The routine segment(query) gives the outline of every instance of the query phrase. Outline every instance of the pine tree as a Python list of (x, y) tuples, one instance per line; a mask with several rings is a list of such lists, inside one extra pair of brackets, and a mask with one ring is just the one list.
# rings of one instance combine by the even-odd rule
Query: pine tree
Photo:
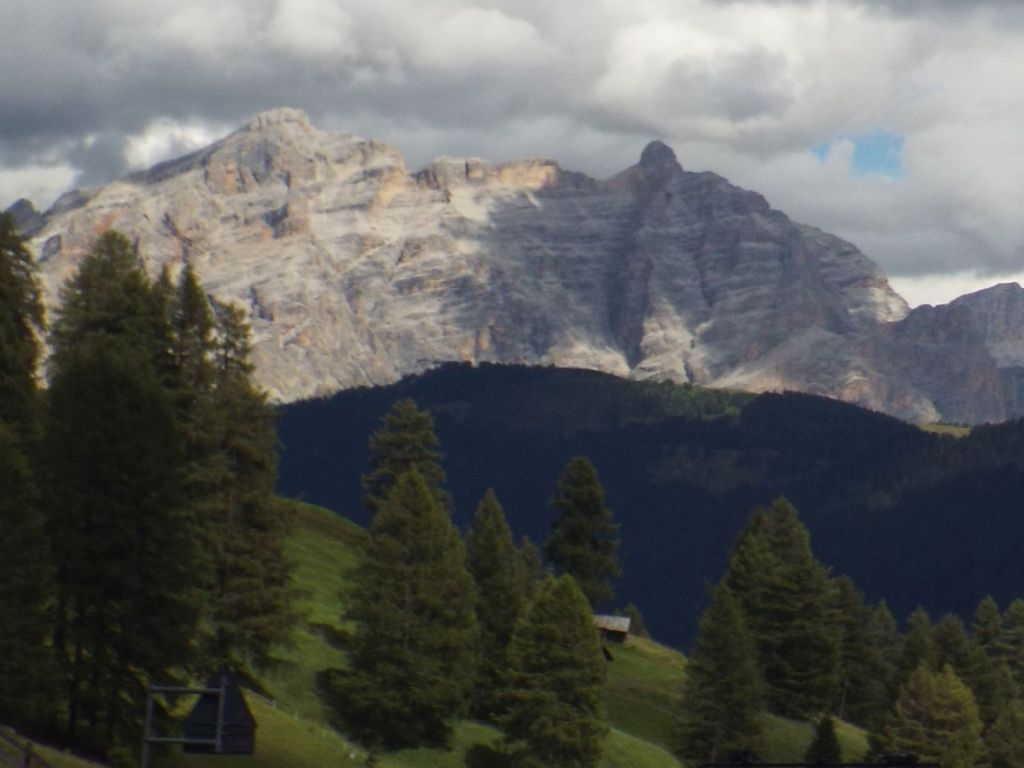
[(1019, 691), (1010, 669), (1005, 659), (989, 656), (980, 644), (972, 642), (969, 650), (967, 664), (962, 678), (974, 695), (980, 719), (986, 728), (991, 727), (1010, 703), (1019, 698)]
[[(250, 331), (238, 308), (217, 304), (216, 308), (216, 337), (212, 352), (212, 378), (208, 390), (197, 388), (197, 406), (204, 417), (197, 443), (206, 467), (200, 477), (200, 524), (213, 572), (207, 591), (210, 664), (229, 663), (237, 668), (264, 667), (275, 644), (288, 642), (297, 615), (293, 607), (294, 591), (291, 586), (293, 567), (283, 549), (292, 521), (288, 508), (274, 496), (278, 448), (274, 414), (265, 395), (251, 382)], [(183, 371), (193, 370), (200, 387), (206, 374), (201, 352), (207, 332), (204, 320), (195, 325), (192, 361)], [(190, 284), (187, 271), (181, 284), (183, 299), (192, 293), (195, 304), (203, 294)]]
[(510, 648), (510, 681), (508, 711), (502, 722), (510, 746), (525, 767), (556, 766), (568, 768), (592, 768), (599, 762), (608, 728), (605, 719), (602, 700), (604, 661), (587, 599), (569, 574), (557, 579), (549, 577), (539, 586), (536, 596), (517, 622)]
[(841, 651), (843, 679), (838, 708), (839, 717), (870, 727), (891, 707), (890, 688), (894, 669), (887, 656), (892, 653), (897, 639), (895, 625), (889, 614), (888, 638), (884, 619), (881, 615), (876, 622), (873, 610), (865, 605), (862, 595), (848, 577), (839, 577), (832, 582), (834, 607), (841, 633)]
[(466, 536), (467, 565), (476, 585), (476, 611), (481, 637), (481, 662), (474, 713), (479, 717), (492, 720), (502, 710), (500, 701), (506, 684), (508, 662), (507, 651), (518, 616), (524, 603), (526, 587), (523, 561), (513, 539), (502, 508), (493, 491), (489, 488), (477, 508), (472, 525)]
[(960, 678), (964, 679), (969, 669), (971, 652), (966, 630), (960, 618), (952, 614), (945, 614), (932, 626), (932, 644), (935, 656), (934, 661), (935, 667), (940, 669), (947, 664), (951, 666)]
[(466, 712), (476, 673), (478, 633), (474, 612), (476, 591), (466, 566), (464, 545), (437, 497), (415, 467), (402, 474), (380, 503), (371, 524), (364, 559), (357, 572), (349, 617), (357, 622), (350, 655), (351, 670), (331, 674), (329, 684), (336, 713), (367, 745), (413, 746), (445, 743), (450, 736), (452, 719)]
[(1024, 703), (1016, 700), (1008, 703), (993, 725), (988, 731), (985, 738), (989, 768), (1024, 768)]
[(605, 505), (603, 488), (593, 464), (584, 457), (576, 457), (570, 460), (560, 476), (557, 493), (550, 502), (551, 508), (561, 514), (554, 524), (544, 547), (544, 552), (549, 562), (561, 571), (572, 576), (593, 607), (612, 600), (615, 596), (611, 581), (621, 574), (616, 555), (619, 543), (617, 525), (612, 522), (612, 513)]
[(816, 725), (814, 737), (804, 757), (804, 761), (811, 764), (826, 765), (841, 763), (842, 759), (841, 749), (835, 729), (835, 724), (831, 716), (825, 715), (819, 719)]
[(25, 725), (39, 724), (54, 712), (56, 685), (55, 671), (47, 641), (52, 631), (52, 573), (43, 519), (28, 462), (20, 450), (12, 430), (0, 422), (0, 628), (0, 721)]
[(973, 768), (984, 758), (985, 750), (981, 735), (982, 727), (972, 694), (948, 664), (939, 672), (932, 671), (926, 663), (922, 663), (910, 676), (900, 692), (896, 705), (887, 722), (883, 734), (883, 746), (887, 751), (915, 753), (923, 762), (936, 762), (943, 768)]
[(894, 706), (899, 690), (899, 674), (898, 665), (901, 640), (896, 621), (883, 599), (872, 609), (868, 627), (869, 648), (876, 661), (880, 686), (880, 696), (874, 707), (866, 708), (861, 725), (872, 732), (876, 732), (881, 728), (885, 715)]
[(807, 530), (798, 519), (796, 511), (786, 499), (778, 499), (768, 510), (756, 510), (731, 554), (725, 581), (741, 605), (748, 628), (755, 641), (769, 709), (784, 716), (804, 716), (830, 708), (840, 695), (840, 636), (833, 612), (827, 571), (814, 559)]
[(371, 470), (361, 479), (367, 508), (374, 511), (400, 475), (414, 467), (431, 490), (440, 505), (447, 510), (450, 504), (450, 497), (443, 488), (446, 476), (441, 464), (442, 455), (434, 428), (434, 420), (429, 411), (419, 410), (415, 402), (410, 399), (404, 399), (396, 402), (385, 416), (382, 425), (370, 438)]
[(757, 739), (760, 726), (760, 715), (764, 708), (763, 686), (758, 667), (756, 646), (745, 625), (741, 608), (727, 586), (719, 585), (713, 590), (711, 603), (700, 619), (698, 636), (694, 650), (688, 659), (682, 697), (674, 728), (675, 753), (690, 761), (721, 761), (729, 751), (751, 748)]
[(63, 292), (63, 301), (53, 329), (50, 392), (44, 444), (49, 532), (56, 564), (56, 627), (54, 645), (63, 668), (67, 731), (103, 749), (124, 738), (136, 744), (141, 699), (147, 679), (173, 680), (191, 659), (197, 620), (198, 561), (194, 528), (184, 511), (182, 435), (170, 394), (177, 386), (170, 354), (170, 333), (165, 304), (139, 266), (128, 241), (114, 232), (102, 236)]
[(934, 643), (931, 620), (927, 613), (922, 607), (917, 607), (909, 617), (901, 646), (899, 666), (899, 682), (901, 687), (909, 678), (913, 671), (923, 664), (934, 670), (938, 669), (936, 662), (937, 654)]
[(0, 422), (11, 425), (18, 440), (37, 437), (39, 422), (39, 406), (36, 379), (36, 368), (39, 352), (37, 337), (44, 329), (44, 312), (31, 254), (18, 232), (13, 217), (7, 213), (0, 213)]
[(991, 656), (996, 655), (1002, 627), (1003, 619), (997, 603), (991, 595), (988, 595), (980, 601), (973, 614), (971, 626), (971, 637), (978, 644)]
[(524, 535), (520, 540), (519, 549), (520, 558), (522, 565), (524, 580), (524, 601), (532, 600), (538, 586), (542, 583), (546, 575), (542, 554), (536, 545), (529, 537)]
[(648, 631), (642, 614), (640, 610), (634, 603), (629, 602), (624, 610), (624, 615), (630, 619), (630, 634), (640, 637), (649, 638), (650, 635)]
[(1002, 629), (998, 643), (999, 653), (1004, 656), (1016, 682), (1018, 689), (1024, 692), (1024, 600), (1018, 598), (1012, 601), (1004, 613)]

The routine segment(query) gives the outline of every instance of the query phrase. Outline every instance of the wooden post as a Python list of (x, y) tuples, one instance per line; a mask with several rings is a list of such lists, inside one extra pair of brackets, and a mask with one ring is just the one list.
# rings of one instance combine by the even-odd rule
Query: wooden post
[(145, 718), (141, 768), (149, 768), (150, 746), (150, 732), (152, 720), (154, 702), (152, 689), (147, 688), (146, 714)]

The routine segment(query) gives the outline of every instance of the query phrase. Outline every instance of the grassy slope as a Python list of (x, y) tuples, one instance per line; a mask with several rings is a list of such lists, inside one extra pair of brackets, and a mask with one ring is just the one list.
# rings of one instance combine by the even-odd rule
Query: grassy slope
[[(250, 694), (247, 698), (258, 723), (256, 754), (250, 757), (183, 755), (173, 751), (154, 761), (154, 767), (195, 768), (351, 768), (364, 765), (368, 754), (328, 726), (328, 715), (315, 692), (316, 671), (346, 665), (345, 655), (330, 639), (347, 629), (341, 619), (344, 602), (340, 587), (343, 573), (354, 566), (363, 530), (326, 510), (296, 502), (297, 526), (286, 551), (297, 563), (297, 580), (303, 590), (302, 603), (306, 616), (297, 628), (294, 646), (279, 650), (274, 668), (262, 679), (269, 699)], [(607, 741), (601, 768), (678, 768), (679, 764), (669, 752), (672, 712), (684, 673), (685, 661), (680, 653), (645, 639), (631, 638), (625, 646), (612, 648), (605, 702), (612, 728)], [(407, 750), (379, 755), (378, 764), (384, 768), (462, 768), (466, 752), (475, 745), (496, 746), (501, 736), (495, 729), (478, 723), (465, 722), (458, 724), (451, 750)], [(767, 760), (786, 761), (800, 760), (812, 736), (811, 725), (768, 717), (762, 753)], [(846, 760), (860, 759), (867, 747), (863, 733), (840, 723), (839, 734)], [(56, 768), (94, 768), (94, 764), (42, 747), (39, 753)]]

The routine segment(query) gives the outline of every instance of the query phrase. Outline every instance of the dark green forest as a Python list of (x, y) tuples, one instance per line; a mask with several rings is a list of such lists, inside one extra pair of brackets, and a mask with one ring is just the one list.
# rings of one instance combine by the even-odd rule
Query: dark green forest
[(329, 398), (282, 406), (279, 428), (282, 444), (279, 489), (284, 495), (304, 498), (365, 522), (357, 476), (367, 462), (366, 439), (395, 398), (410, 397), (434, 414), (457, 523), (465, 529), (478, 499), (490, 485), (502, 501), (514, 533), (542, 541), (554, 520), (548, 505), (559, 471), (573, 455), (586, 455), (596, 467), (621, 530), (619, 606), (635, 602), (656, 637), (682, 648), (690, 647), (706, 597), (704, 583), (723, 571), (727, 555), (751, 510), (784, 495), (797, 507), (812, 536), (815, 552), (834, 574), (849, 575), (873, 602), (884, 598), (897, 616), (905, 616), (921, 604), (933, 615), (952, 612), (967, 620), (980, 598), (990, 593), (1004, 606), (1020, 594), (1018, 542), (1024, 539), (1024, 517), (1018, 513), (1024, 493), (1024, 421), (978, 427), (963, 439), (930, 433), (890, 417), (833, 400), (797, 393), (750, 395), (664, 383), (627, 381), (595, 372), (545, 368), (451, 364), (388, 387), (344, 392)]

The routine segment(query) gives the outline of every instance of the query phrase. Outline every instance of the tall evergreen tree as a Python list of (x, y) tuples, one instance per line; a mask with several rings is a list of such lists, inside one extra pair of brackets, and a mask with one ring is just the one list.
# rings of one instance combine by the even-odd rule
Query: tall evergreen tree
[(0, 213), (0, 423), (10, 424), (19, 440), (35, 436), (38, 430), (38, 395), (36, 381), (36, 368), (39, 351), (37, 336), (44, 331), (44, 312), (31, 254), (19, 233), (13, 218), (9, 213)]
[(992, 595), (988, 595), (980, 601), (973, 614), (971, 626), (971, 638), (991, 656), (997, 655), (997, 649), (1002, 628), (1003, 620), (999, 607)]
[(886, 657), (893, 652), (897, 638), (895, 625), (889, 615), (891, 636), (886, 637), (886, 629), (880, 616), (876, 622), (873, 610), (864, 603), (862, 595), (848, 577), (839, 577), (832, 584), (834, 608), (841, 634), (841, 653), (843, 677), (837, 712), (840, 717), (869, 727), (891, 707), (890, 690), (893, 673), (891, 661)]
[(506, 736), (524, 767), (557, 766), (568, 768), (593, 768), (599, 762), (608, 728), (605, 719), (602, 700), (604, 661), (587, 600), (570, 575), (559, 578), (548, 577), (540, 586), (534, 599), (518, 619), (510, 647), (510, 681), (508, 710), (502, 721)]
[(28, 725), (38, 724), (55, 712), (56, 677), (48, 642), (52, 629), (52, 572), (43, 519), (29, 466), (11, 430), (0, 422), (0, 628), (0, 722)]
[(1017, 701), (1009, 702), (985, 736), (989, 768), (1024, 768), (1024, 703)]
[(779, 498), (769, 509), (756, 510), (731, 554), (725, 580), (742, 607), (747, 625), (757, 645), (759, 665), (765, 682), (768, 707), (776, 713), (787, 716), (804, 716), (830, 708), (839, 696), (841, 679), (840, 634), (835, 620), (827, 571), (814, 559), (807, 530), (799, 520), (796, 511), (788, 501)]
[(621, 574), (616, 555), (619, 543), (618, 526), (612, 522), (612, 513), (605, 504), (604, 491), (593, 464), (584, 457), (575, 457), (570, 460), (560, 476), (557, 492), (549, 504), (559, 515), (544, 546), (544, 552), (549, 562), (565, 573), (572, 576), (593, 607), (612, 600), (615, 596), (612, 581)]
[(935, 655), (935, 666), (940, 669), (948, 663), (961, 679), (965, 679), (970, 666), (970, 658), (971, 652), (969, 640), (963, 623), (959, 617), (952, 614), (945, 614), (932, 626), (932, 644)]
[(914, 753), (924, 762), (936, 762), (943, 768), (975, 768), (986, 755), (981, 735), (982, 727), (972, 694), (948, 664), (939, 672), (932, 671), (926, 663), (922, 663), (910, 676), (901, 690), (896, 706), (888, 720), (883, 733), (883, 747), (889, 751)]
[(836, 732), (834, 721), (830, 715), (824, 715), (818, 721), (815, 728), (815, 734), (804, 757), (805, 763), (824, 765), (834, 765), (842, 762), (842, 756), (841, 749)]
[(926, 611), (921, 606), (912, 612), (907, 621), (907, 626), (902, 640), (899, 665), (899, 680), (901, 688), (913, 672), (923, 663), (933, 670), (938, 669), (936, 662), (937, 657), (932, 630), (932, 622)]
[(713, 590), (711, 604), (701, 617), (696, 645), (687, 662), (683, 691), (674, 727), (675, 753), (689, 761), (720, 762), (729, 751), (752, 748), (759, 734), (761, 714), (764, 708), (764, 690), (758, 667), (756, 645), (747, 630), (739, 604), (726, 585), (719, 585)]
[(476, 586), (476, 611), (481, 637), (481, 661), (476, 700), (473, 710), (477, 716), (491, 719), (501, 712), (501, 698), (506, 684), (508, 661), (507, 651), (518, 616), (524, 603), (526, 588), (524, 565), (519, 551), (514, 542), (502, 508), (493, 491), (489, 488), (477, 509), (466, 539), (467, 564)]
[(67, 286), (53, 331), (50, 392), (44, 444), (49, 532), (55, 557), (56, 619), (54, 646), (62, 663), (68, 732), (104, 749), (122, 738), (135, 744), (144, 687), (149, 679), (173, 680), (191, 659), (197, 620), (198, 559), (193, 526), (184, 511), (182, 435), (170, 394), (177, 384), (170, 354), (170, 333), (165, 304), (139, 266), (127, 240), (114, 232), (101, 237)]
[(1020, 691), (1024, 692), (1024, 600), (1019, 598), (1012, 601), (1005, 611), (1003, 618), (1003, 623), (998, 644), (1000, 654), (1004, 656)]
[(351, 670), (333, 673), (329, 683), (336, 712), (364, 743), (403, 746), (445, 743), (449, 739), (452, 719), (466, 712), (476, 672), (478, 633), (475, 617), (475, 589), (465, 563), (465, 551), (461, 540), (433, 490), (414, 467), (401, 475), (378, 506), (370, 528), (364, 559), (357, 572), (349, 617), (357, 622), (350, 655)]
[[(288, 641), (296, 617), (291, 582), (293, 567), (283, 549), (292, 521), (287, 507), (274, 496), (278, 448), (274, 414), (265, 395), (251, 382), (250, 331), (238, 308), (217, 304), (212, 386), (196, 404), (205, 415), (200, 442), (207, 463), (200, 486), (205, 493), (200, 508), (200, 525), (212, 566), (212, 578), (207, 586), (211, 658), (214, 663), (227, 662), (237, 667), (264, 666), (274, 644)], [(194, 361), (184, 370), (194, 369), (197, 381), (204, 375), (200, 352), (206, 332), (205, 321), (195, 326)], [(201, 295), (190, 283), (188, 271), (181, 283), (182, 305), (191, 292), (197, 304)]]
[(371, 465), (369, 472), (361, 478), (367, 508), (374, 512), (400, 475), (414, 467), (432, 491), (442, 508), (449, 509), (450, 497), (443, 487), (447, 478), (441, 464), (442, 456), (438, 439), (434, 431), (434, 420), (429, 411), (419, 409), (412, 399), (404, 399), (396, 402), (385, 416), (381, 426), (370, 438)]

